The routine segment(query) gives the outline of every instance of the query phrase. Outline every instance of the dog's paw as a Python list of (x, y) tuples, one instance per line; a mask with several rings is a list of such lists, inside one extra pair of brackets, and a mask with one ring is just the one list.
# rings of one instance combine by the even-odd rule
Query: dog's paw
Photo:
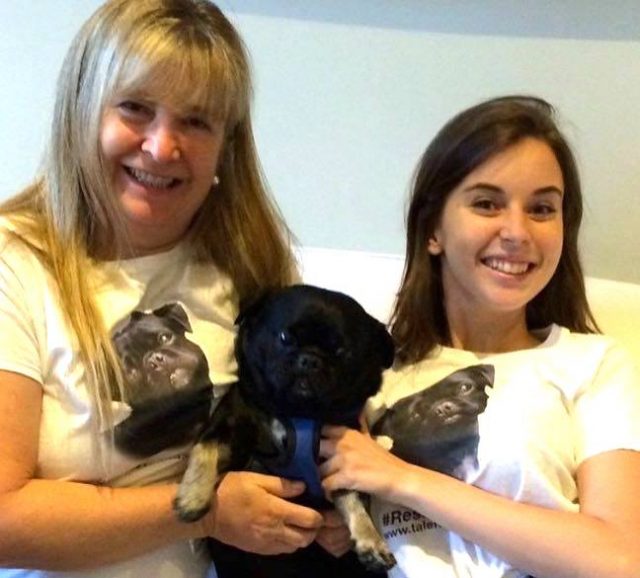
[(210, 500), (205, 500), (204, 502), (200, 499), (189, 500), (179, 494), (173, 501), (173, 508), (179, 520), (183, 522), (194, 522), (205, 516), (211, 508), (211, 504)]
[(396, 565), (396, 559), (389, 549), (385, 542), (380, 540), (373, 543), (361, 541), (355, 544), (354, 549), (360, 561), (368, 570), (377, 572), (388, 571)]
[(184, 474), (173, 503), (173, 508), (178, 518), (185, 522), (193, 522), (199, 520), (210, 510), (214, 492), (218, 479), (218, 461), (221, 455), (225, 455), (228, 450), (227, 446), (222, 446), (214, 442), (200, 442), (192, 448), (187, 468)]

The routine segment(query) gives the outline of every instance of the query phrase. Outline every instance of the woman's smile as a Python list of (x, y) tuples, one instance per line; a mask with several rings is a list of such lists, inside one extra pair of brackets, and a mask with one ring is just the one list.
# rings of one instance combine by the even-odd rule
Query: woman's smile
[(129, 233), (131, 246), (140, 253), (154, 252), (176, 243), (186, 234), (195, 216), (213, 188), (224, 139), (224, 123), (217, 121), (209, 122), (188, 109), (178, 110), (171, 104), (149, 96), (116, 95), (104, 116), (101, 129), (100, 142), (105, 161), (111, 165), (114, 193), (118, 200)]

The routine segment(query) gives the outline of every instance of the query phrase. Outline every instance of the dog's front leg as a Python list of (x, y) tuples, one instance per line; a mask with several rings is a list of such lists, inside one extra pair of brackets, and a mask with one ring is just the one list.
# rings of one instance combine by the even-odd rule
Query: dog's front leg
[(194, 446), (190, 453), (188, 465), (179, 487), (173, 506), (179, 518), (186, 522), (192, 522), (201, 518), (210, 510), (213, 495), (219, 481), (219, 473), (226, 470), (230, 455), (229, 445), (211, 439), (201, 441)]
[(336, 508), (349, 528), (350, 534), (354, 544), (354, 549), (360, 560), (369, 570), (380, 571), (388, 570), (396, 564), (396, 560), (382, 537), (376, 529), (366, 509), (358, 492), (349, 490), (339, 490), (332, 493), (332, 498)]

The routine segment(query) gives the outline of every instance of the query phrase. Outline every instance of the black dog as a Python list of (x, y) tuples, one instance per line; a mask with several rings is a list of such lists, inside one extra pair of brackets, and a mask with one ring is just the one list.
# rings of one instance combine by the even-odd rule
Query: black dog
[[(317, 460), (318, 431), (323, 422), (357, 427), (357, 418), (367, 398), (379, 391), (383, 369), (391, 365), (394, 353), (393, 343), (383, 324), (368, 315), (356, 301), (344, 294), (299, 284), (265, 297), (241, 315), (236, 345), (239, 379), (220, 403), (193, 450), (175, 501), (177, 516), (186, 521), (198, 520), (210, 509), (213, 491), (224, 471), (245, 469), (251, 461), (257, 462), (265, 472), (280, 473), (273, 468), (287, 462), (287, 457), (295, 453), (296, 440), (291, 434), (312, 424), (311, 441), (304, 442), (314, 454), (311, 459)], [(367, 568), (378, 570), (391, 568), (396, 562), (375, 528), (357, 492), (341, 491), (331, 497), (349, 528), (357, 555)], [(263, 557), (259, 564), (252, 566), (252, 575), (262, 575), (258, 569), (275, 557)], [(224, 577), (219, 552), (214, 557), (219, 574)], [(236, 559), (235, 575), (241, 574)], [(283, 564), (281, 575), (287, 575)], [(306, 477), (308, 486), (315, 486)]]
[[(170, 366), (171, 354), (163, 364), (143, 347), (126, 346), (129, 342), (140, 343), (147, 339), (126, 337), (129, 326), (142, 325), (151, 335), (160, 318), (170, 317), (174, 335), (189, 330), (186, 315), (179, 305), (170, 305), (146, 314), (134, 312), (127, 326), (113, 337), (126, 374), (132, 376), (133, 398), (143, 400), (132, 404), (132, 415), (116, 427), (116, 444), (122, 450), (137, 456), (148, 456), (175, 445), (197, 440), (175, 502), (176, 513), (186, 522), (201, 518), (210, 507), (213, 493), (224, 471), (250, 469), (304, 480), (311, 490), (301, 501), (317, 508), (326, 507), (317, 473), (319, 431), (323, 422), (358, 427), (357, 418), (367, 398), (380, 389), (382, 371), (393, 363), (394, 345), (383, 324), (368, 315), (356, 301), (340, 293), (300, 284), (269, 295), (241, 313), (236, 344), (239, 378), (211, 415), (212, 387), (206, 375), (206, 360), (193, 375), (199, 377), (179, 387), (166, 387), (172, 379), (158, 379), (162, 396), (139, 392), (137, 388), (153, 388), (155, 381), (138, 379), (142, 359), (154, 359), (152, 376), (161, 373), (155, 365)], [(378, 575), (363, 570), (352, 552), (336, 560), (315, 544), (290, 554), (278, 556), (258, 556), (209, 540), (219, 576), (286, 576), (311, 578), (329, 574), (334, 578)], [(367, 567), (385, 570), (396, 562), (373, 525), (357, 492), (337, 492), (332, 498), (351, 531), (357, 555)], [(151, 344), (165, 340), (176, 343), (158, 332), (147, 340)]]
[[(167, 448), (191, 442), (197, 437), (204, 422), (208, 418), (213, 389), (206, 358), (199, 346), (186, 338), (185, 333), (192, 331), (187, 315), (179, 303), (171, 303), (148, 313), (134, 310), (125, 325), (114, 334), (113, 341), (121, 362), (127, 386), (127, 402), (132, 410), (131, 415), (115, 427), (114, 435), (117, 446), (132, 455), (148, 456)], [(114, 398), (119, 400), (119, 392), (113, 391)], [(162, 416), (163, 423), (159, 422), (158, 416)]]
[(454, 372), (435, 384), (417, 393), (401, 399), (373, 425), (371, 434), (389, 436), (393, 441), (392, 453), (412, 463), (456, 477), (463, 480), (469, 467), (477, 466), (477, 450), (479, 439), (477, 416), (485, 410), (488, 398), (485, 388), (493, 386), (494, 368), (489, 365), (476, 365)]

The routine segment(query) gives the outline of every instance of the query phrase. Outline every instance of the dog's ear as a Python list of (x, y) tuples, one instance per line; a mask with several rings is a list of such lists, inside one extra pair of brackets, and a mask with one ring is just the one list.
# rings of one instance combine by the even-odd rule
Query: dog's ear
[(250, 319), (254, 318), (263, 307), (268, 298), (273, 294), (269, 291), (265, 291), (256, 298), (247, 302), (243, 302), (240, 306), (240, 311), (235, 320), (235, 326), (241, 327)]
[(390, 368), (393, 363), (395, 355), (395, 347), (394, 342), (385, 325), (377, 320), (374, 320), (376, 325), (375, 332), (375, 337), (381, 356), (382, 363), (384, 368)]
[(138, 320), (146, 315), (143, 311), (135, 310), (130, 313), (128, 320), (117, 323), (117, 329), (112, 333), (112, 338), (115, 342), (123, 336), (127, 334), (127, 330), (130, 323)]
[(183, 307), (178, 303), (170, 303), (157, 309), (153, 310), (153, 314), (159, 317), (167, 319), (183, 331), (191, 332), (192, 330), (187, 314)]

